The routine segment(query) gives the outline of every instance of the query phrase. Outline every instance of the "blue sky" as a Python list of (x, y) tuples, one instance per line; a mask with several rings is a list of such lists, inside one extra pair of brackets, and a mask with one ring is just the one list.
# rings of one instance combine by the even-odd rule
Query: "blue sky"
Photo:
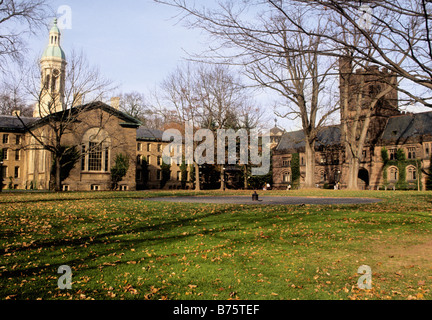
[[(170, 7), (154, 3), (150, 0), (124, 0), (120, 1), (84, 0), (52, 0), (52, 5), (55, 10), (63, 5), (70, 6), (72, 15), (72, 28), (62, 30), (62, 46), (66, 54), (73, 49), (84, 52), (91, 65), (97, 65), (103, 75), (119, 84), (122, 92), (138, 91), (144, 93), (158, 85), (187, 55), (184, 51), (199, 52), (206, 38), (197, 31), (187, 29), (181, 25), (176, 25), (177, 19), (172, 19), (178, 12)], [(41, 31), (39, 35), (32, 38), (29, 43), (30, 53), (36, 58), (41, 55), (48, 41), (47, 32)]]
[[(70, 7), (72, 16), (72, 28), (62, 31), (62, 46), (67, 55), (72, 49), (84, 52), (90, 64), (98, 66), (104, 76), (116, 82), (119, 86), (119, 90), (112, 95), (124, 92), (138, 91), (145, 94), (154, 89), (187, 57), (187, 53), (198, 53), (205, 50), (207, 38), (200, 31), (187, 29), (174, 18), (179, 12), (171, 7), (155, 3), (151, 0), (124, 0), (120, 1), (108, 0), (51, 0), (52, 7), (56, 12), (59, 7), (66, 5)], [(31, 38), (28, 43), (30, 58), (34, 60), (40, 57), (48, 42), (48, 30), (41, 30), (39, 34)], [(267, 103), (267, 115), (269, 119), (275, 118), (268, 96), (258, 97), (258, 101)], [(279, 123), (289, 129), (300, 129), (300, 124), (297, 120), (294, 125), (291, 121), (279, 119)], [(413, 111), (425, 111), (431, 109), (419, 108), (407, 108)]]

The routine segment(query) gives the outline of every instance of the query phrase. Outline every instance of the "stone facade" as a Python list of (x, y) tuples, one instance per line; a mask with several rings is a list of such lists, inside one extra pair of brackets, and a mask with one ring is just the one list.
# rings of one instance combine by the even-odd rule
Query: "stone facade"
[[(383, 95), (376, 104), (370, 115), (370, 124), (368, 128), (366, 143), (363, 149), (358, 176), (358, 189), (425, 189), (427, 176), (421, 172), (429, 169), (432, 149), (432, 112), (419, 113), (415, 114), (400, 112), (398, 108), (398, 95), (395, 76), (385, 70), (380, 70), (374, 67), (353, 72), (350, 62), (342, 59), (340, 83), (342, 105), (345, 100), (347, 105), (341, 108), (341, 123), (345, 122), (350, 129), (358, 114), (361, 123), (365, 120), (372, 97), (377, 95), (382, 91)], [(347, 137), (342, 125), (321, 127), (316, 144), (315, 167), (315, 181), (317, 186), (323, 188), (345, 188), (348, 178), (348, 167), (344, 142)], [(284, 133), (273, 152), (273, 173), (274, 187), (278, 189), (286, 189), (290, 186), (303, 186), (305, 175), (305, 159), (304, 136), (302, 131)], [(357, 113), (355, 98), (360, 92), (364, 98), (361, 112)], [(383, 148), (388, 155), (389, 159), (385, 161), (383, 157)], [(397, 150), (403, 159), (396, 159)], [(297, 159), (293, 165), (293, 158)], [(359, 135), (359, 131), (353, 134)], [(386, 90), (390, 84), (390, 89)]]

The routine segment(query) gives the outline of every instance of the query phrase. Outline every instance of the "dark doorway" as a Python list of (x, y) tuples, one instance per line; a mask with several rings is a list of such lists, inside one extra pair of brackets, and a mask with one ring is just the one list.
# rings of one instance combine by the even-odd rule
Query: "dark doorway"
[(369, 186), (369, 174), (367, 170), (363, 168), (364, 169), (360, 169), (358, 175), (358, 185), (359, 189), (363, 190), (367, 190)]

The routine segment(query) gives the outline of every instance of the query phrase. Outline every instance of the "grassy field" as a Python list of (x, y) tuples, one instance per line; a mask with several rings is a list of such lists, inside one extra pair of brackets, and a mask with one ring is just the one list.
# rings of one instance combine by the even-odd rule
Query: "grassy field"
[[(381, 203), (364, 205), (307, 206), (284, 206), (193, 204), (179, 204), (144, 201), (146, 197), (181, 195), (221, 195), (221, 192), (202, 192), (198, 194), (189, 192), (68, 193), (0, 194), (0, 299), (116, 299), (224, 300), (229, 299), (275, 300), (289, 299), (432, 299), (432, 193), (387, 191), (357, 192), (326, 190), (290, 191), (288, 195), (326, 197), (371, 197), (383, 199)], [(372, 290), (358, 289), (358, 268), (364, 264), (372, 268)], [(72, 290), (59, 290), (57, 284), (60, 275), (57, 271), (62, 264), (72, 268)], [(287, 195), (287, 192), (270, 191), (267, 195)], [(227, 192), (222, 194), (248, 194), (252, 192)]]

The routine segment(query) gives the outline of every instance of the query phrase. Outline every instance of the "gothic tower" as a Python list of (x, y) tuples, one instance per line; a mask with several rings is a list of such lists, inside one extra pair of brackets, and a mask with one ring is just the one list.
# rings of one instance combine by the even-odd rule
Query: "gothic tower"
[[(340, 92), (341, 114), (341, 123), (347, 122), (348, 127), (351, 127), (353, 122), (357, 118), (361, 123), (367, 115), (370, 115), (371, 122), (368, 129), (368, 142), (374, 144), (382, 133), (389, 117), (400, 114), (398, 106), (398, 83), (397, 76), (393, 73), (385, 69), (380, 70), (377, 66), (371, 66), (354, 70), (352, 57), (348, 56), (339, 59), (340, 75)], [(375, 98), (379, 99), (377, 100), (372, 111), (369, 110)]]
[(49, 43), (40, 61), (41, 71), (41, 84), (39, 100), (35, 107), (34, 113), (34, 117), (38, 117), (42, 118), (54, 113), (64, 110), (64, 93), (66, 69), (66, 57), (64, 52), (60, 45), (61, 41), (61, 33), (57, 25), (57, 19), (54, 19), (53, 25), (49, 33)]

